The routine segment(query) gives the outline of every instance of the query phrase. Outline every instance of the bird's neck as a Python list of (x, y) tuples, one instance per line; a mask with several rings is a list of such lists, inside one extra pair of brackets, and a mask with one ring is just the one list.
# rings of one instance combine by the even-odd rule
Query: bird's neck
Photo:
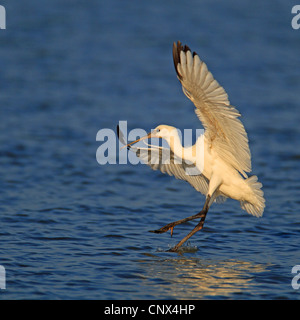
[(184, 149), (181, 143), (181, 139), (180, 139), (177, 131), (176, 131), (169, 137), (168, 137), (167, 141), (172, 151), (177, 157), (182, 158), (183, 156), (183, 149)]
[(204, 158), (203, 160), (204, 150), (204, 136), (199, 136), (195, 144), (191, 146), (187, 147), (183, 147), (181, 141), (181, 140), (177, 132), (175, 134), (170, 137), (167, 141), (170, 147), (170, 148), (177, 157), (186, 161), (190, 162), (195, 163), (199, 160), (202, 164), (204, 160)]

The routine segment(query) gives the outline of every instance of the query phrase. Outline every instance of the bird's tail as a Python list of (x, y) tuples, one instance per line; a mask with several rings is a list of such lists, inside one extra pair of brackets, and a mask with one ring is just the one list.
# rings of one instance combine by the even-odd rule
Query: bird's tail
[(257, 217), (262, 217), (265, 206), (265, 203), (264, 194), (262, 190), (261, 191), (262, 185), (258, 180), (257, 176), (255, 176), (255, 175), (250, 177), (245, 180), (246, 184), (249, 186), (253, 193), (253, 194), (248, 200), (240, 201), (240, 204), (243, 210), (245, 210), (249, 213)]

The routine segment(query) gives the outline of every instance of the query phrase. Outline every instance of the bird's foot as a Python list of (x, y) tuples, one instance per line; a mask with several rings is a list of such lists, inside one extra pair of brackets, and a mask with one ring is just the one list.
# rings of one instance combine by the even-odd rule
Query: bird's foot
[(168, 252), (178, 252), (178, 247), (177, 246), (173, 246), (175, 247), (169, 249), (169, 250), (166, 251)]
[(159, 229), (155, 230), (151, 230), (148, 232), (159, 233), (159, 234), (163, 233), (168, 232), (166, 231), (171, 230), (171, 236), (173, 235), (173, 231), (174, 225), (172, 222), (171, 224), (169, 224)]

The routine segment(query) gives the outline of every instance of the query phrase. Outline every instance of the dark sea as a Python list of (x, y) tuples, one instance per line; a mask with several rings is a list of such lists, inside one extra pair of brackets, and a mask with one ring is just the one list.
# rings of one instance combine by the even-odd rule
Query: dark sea
[[(4, 1), (0, 3), (6, 8), (6, 29), (0, 31), (0, 264), (5, 270), (0, 299), (98, 299), (102, 300), (167, 299), (185, 300), (192, 299), (300, 299), (300, 276), (291, 272), (300, 262), (300, 29), (293, 29), (291, 22), (294, 16), (291, 11), (296, 2), (286, 0), (264, 1), (167, 0), (163, 1), (46, 0)], [(103, 142), (95, 140), (99, 130), (110, 129), (114, 132), (119, 121), (127, 121), (128, 131), (139, 127), (148, 132), (160, 124), (169, 124), (182, 130), (202, 128), (194, 112), (194, 106), (183, 94), (172, 62), (172, 43), (178, 40), (190, 46), (207, 64), (209, 69), (228, 93), (231, 104), (238, 108), (249, 137), (253, 170), (263, 184), (266, 206), (263, 218), (257, 218), (246, 213), (236, 201), (229, 199), (223, 204), (213, 204), (207, 216), (204, 229), (193, 236), (180, 253), (166, 252), (192, 229), (196, 221), (177, 226), (171, 238), (170, 233), (156, 234), (147, 232), (199, 212), (206, 198), (188, 184), (143, 165), (119, 164), (119, 144), (107, 156), (111, 163), (100, 165), (96, 158), (96, 152)]]

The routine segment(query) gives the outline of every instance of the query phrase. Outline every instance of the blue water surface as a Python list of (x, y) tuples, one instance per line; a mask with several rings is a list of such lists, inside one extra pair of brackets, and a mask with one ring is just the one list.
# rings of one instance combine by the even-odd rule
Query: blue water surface
[[(300, 31), (291, 27), (293, 1), (268, 1), (165, 1), (29, 0), (25, 1), (1, 1), (6, 8), (7, 30), (0, 30), (0, 264), (6, 269), (6, 289), (0, 291), (0, 299), (299, 299), (300, 291), (291, 286), (293, 265), (300, 265), (300, 109), (299, 105), (300, 79)], [(186, 183), (154, 171), (143, 165), (98, 165), (95, 154), (101, 142), (96, 140), (97, 131), (104, 128), (115, 129), (120, 120), (128, 120), (128, 130), (141, 127), (147, 131), (163, 122), (180, 128), (201, 128), (192, 104), (183, 94), (174, 70), (172, 58), (172, 43), (178, 39), (187, 44), (200, 55), (216, 78), (227, 90), (231, 103), (239, 109), (250, 140), (253, 170), (263, 184), (267, 205), (263, 217), (259, 219), (245, 213), (236, 201), (228, 200), (222, 205), (214, 204), (209, 212), (204, 229), (192, 237), (181, 254), (166, 252), (193, 228), (195, 221), (176, 227), (172, 239), (169, 233), (159, 235), (147, 232), (197, 212), (203, 207), (204, 197)]]

